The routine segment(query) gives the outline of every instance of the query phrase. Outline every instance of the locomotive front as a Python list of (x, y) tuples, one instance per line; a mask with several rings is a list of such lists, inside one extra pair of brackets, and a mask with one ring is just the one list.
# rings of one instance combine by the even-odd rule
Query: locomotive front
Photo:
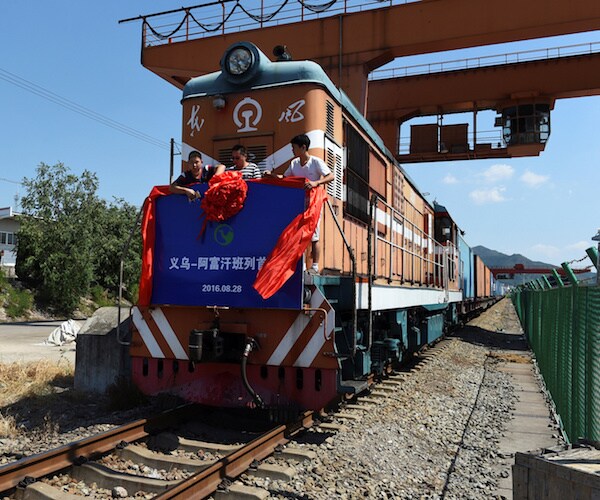
[[(199, 201), (190, 203), (184, 195), (167, 195), (165, 187), (156, 187), (146, 203), (144, 217), (144, 259), (139, 303), (132, 310), (132, 341), (130, 350), (133, 381), (146, 394), (168, 392), (189, 401), (218, 406), (288, 406), (321, 409), (337, 395), (339, 363), (334, 340), (335, 312), (328, 300), (306, 279), (302, 256), (288, 272), (290, 276), (273, 295), (266, 298), (254, 287), (257, 274), (264, 265), (273, 265), (272, 255), (283, 234), (304, 218), (308, 199), (302, 183), (249, 181), (242, 210), (227, 220), (209, 221)], [(190, 80), (183, 91), (183, 115), (182, 160), (192, 151), (200, 151), (205, 164), (230, 163), (231, 146), (242, 143), (260, 168), (271, 170), (292, 160), (290, 137), (305, 132), (311, 139), (311, 154), (323, 157), (327, 117), (325, 111), (331, 104), (320, 67), (310, 62), (272, 62), (252, 44), (241, 42), (230, 47), (221, 60), (221, 71)], [(209, 186), (198, 184), (193, 187), (204, 195)]]

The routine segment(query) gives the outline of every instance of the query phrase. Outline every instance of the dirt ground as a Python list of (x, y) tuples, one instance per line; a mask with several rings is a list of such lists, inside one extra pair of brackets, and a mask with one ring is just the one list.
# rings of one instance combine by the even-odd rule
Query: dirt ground
[(513, 304), (509, 298), (505, 297), (473, 319), (463, 328), (455, 332), (455, 336), (472, 343), (484, 345), (490, 349), (493, 356), (506, 361), (525, 363), (531, 362), (531, 353)]
[(505, 297), (489, 308), (483, 313), (469, 322), (467, 326), (479, 328), (495, 332), (505, 332), (519, 334), (523, 333), (521, 325), (513, 305), (509, 298)]

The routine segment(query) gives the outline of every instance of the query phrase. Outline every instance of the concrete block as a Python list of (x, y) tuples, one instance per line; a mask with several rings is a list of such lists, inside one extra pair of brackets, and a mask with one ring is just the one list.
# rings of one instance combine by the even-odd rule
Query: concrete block
[(357, 399), (357, 403), (359, 404), (363, 404), (367, 406), (370, 406), (379, 404), (381, 402), (377, 399), (366, 396), (365, 397), (361, 397)]
[(347, 431), (348, 427), (342, 424), (326, 423), (322, 423), (318, 425), (320, 429), (332, 431), (337, 432)]
[(193, 472), (199, 472), (213, 465), (217, 461), (213, 460), (207, 461), (197, 460), (180, 457), (176, 457), (158, 452), (152, 451), (143, 447), (135, 445), (130, 445), (116, 451), (117, 455), (124, 460), (130, 460), (135, 463), (143, 464), (151, 468), (168, 471), (175, 469), (183, 470)]
[(265, 489), (247, 486), (242, 484), (234, 483), (225, 491), (218, 490), (214, 495), (215, 500), (262, 500), (266, 499), (270, 496), (269, 492)]
[(77, 495), (71, 495), (59, 489), (42, 482), (36, 482), (23, 489), (18, 489), (15, 495), (16, 500), (83, 500), (89, 497)]
[(244, 445), (238, 444), (227, 444), (206, 442), (197, 440), (193, 440), (181, 437), (178, 438), (179, 443), (178, 448), (186, 451), (195, 452), (200, 450), (226, 454), (239, 450)]
[(277, 480), (290, 481), (296, 476), (296, 471), (291, 467), (287, 466), (283, 466), (275, 464), (262, 464), (255, 470), (249, 469), (247, 473), (252, 476), (266, 478), (270, 478), (273, 480)]
[(75, 367), (74, 388), (79, 391), (103, 393), (120, 378), (130, 379), (130, 362), (128, 345), (122, 345), (119, 341), (118, 334), (119, 330), (122, 337), (129, 338), (129, 307), (121, 308), (121, 326), (117, 329), (118, 319), (118, 307), (104, 307), (97, 310), (84, 324), (78, 334), (76, 344), (76, 360)]
[(372, 404), (349, 404), (345, 406), (346, 409), (351, 410), (367, 411), (375, 405)]
[(381, 391), (378, 390), (371, 392), (370, 396), (373, 398), (377, 398), (381, 399), (382, 398), (386, 398), (390, 396), (390, 394), (386, 391)]
[(102, 488), (111, 489), (117, 484), (129, 491), (143, 491), (158, 494), (179, 483), (180, 481), (163, 480), (134, 475), (115, 471), (110, 468), (98, 463), (90, 462), (82, 465), (72, 467), (70, 474), (74, 479), (90, 484), (95, 483)]
[(363, 416), (349, 413), (341, 413), (343, 412), (335, 414), (336, 418), (349, 420), (356, 421), (360, 420)]
[(287, 446), (278, 456), (284, 459), (290, 460), (301, 461), (310, 461), (316, 459), (317, 456), (315, 452), (311, 450), (308, 450)]

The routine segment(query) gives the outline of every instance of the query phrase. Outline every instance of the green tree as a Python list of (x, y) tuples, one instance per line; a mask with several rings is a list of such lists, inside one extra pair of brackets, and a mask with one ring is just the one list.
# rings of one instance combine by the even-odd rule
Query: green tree
[[(91, 285), (97, 285), (116, 291), (118, 280), (119, 262), (123, 245), (135, 220), (136, 209), (120, 200), (108, 204), (97, 196), (98, 180), (95, 174), (86, 170), (80, 175), (73, 174), (61, 163), (51, 166), (41, 163), (37, 169), (35, 178), (23, 180), (26, 192), (22, 199), (22, 208), (24, 215), (18, 237), (16, 271), (19, 277), (28, 286), (35, 289), (40, 299), (59, 313), (69, 314), (79, 305), (80, 299), (88, 294)], [(126, 277), (126, 287), (132, 290), (139, 277), (140, 239), (136, 231), (136, 237), (130, 249)]]
[(95, 272), (94, 283), (106, 290), (118, 294), (119, 277), (121, 256), (132, 229), (134, 233), (124, 258), (123, 277), (124, 297), (132, 301), (137, 300), (137, 293), (141, 264), (141, 257), (142, 245), (140, 231), (133, 226), (138, 214), (137, 208), (120, 199), (116, 199), (110, 204), (105, 206), (104, 210), (100, 213), (96, 221), (96, 232), (101, 235), (102, 239), (95, 247), (94, 264)]

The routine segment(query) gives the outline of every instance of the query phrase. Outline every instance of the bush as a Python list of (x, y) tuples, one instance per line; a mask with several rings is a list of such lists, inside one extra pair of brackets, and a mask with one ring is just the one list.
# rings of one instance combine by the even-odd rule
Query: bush
[(92, 301), (99, 307), (114, 306), (115, 301), (108, 297), (108, 292), (99, 285), (95, 285), (91, 287), (90, 292)]
[(0, 270), (0, 305), (4, 307), (7, 315), (11, 318), (27, 317), (32, 307), (34, 302), (32, 293), (29, 290), (16, 288), (11, 284), (6, 276)]
[(33, 305), (33, 296), (29, 290), (21, 290), (11, 287), (8, 291), (7, 297), (5, 300), (5, 310), (7, 315), (12, 318), (27, 317)]
[(4, 271), (0, 269), (0, 294), (4, 294), (8, 292), (9, 288), (11, 288), (8, 280), (4, 273)]

